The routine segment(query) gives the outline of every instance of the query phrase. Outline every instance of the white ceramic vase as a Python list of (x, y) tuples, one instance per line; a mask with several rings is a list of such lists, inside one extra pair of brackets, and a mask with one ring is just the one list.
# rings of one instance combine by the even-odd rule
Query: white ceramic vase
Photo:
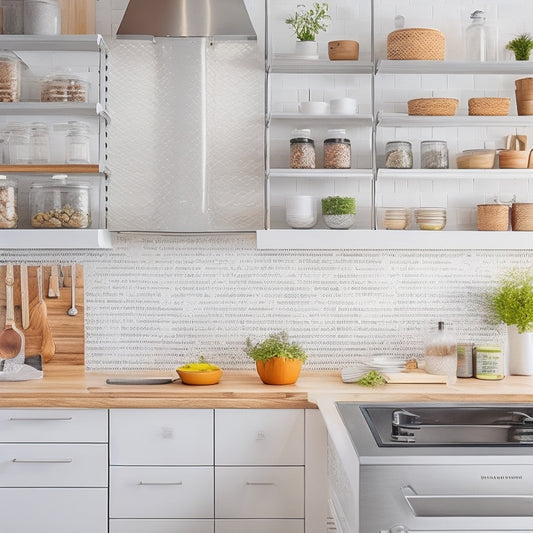
[(318, 43), (315, 41), (301, 41), (297, 40), (295, 44), (295, 54), (299, 57), (310, 59), (318, 59)]
[(511, 324), (508, 328), (508, 357), (509, 373), (512, 375), (533, 375), (533, 333), (519, 333), (517, 327)]

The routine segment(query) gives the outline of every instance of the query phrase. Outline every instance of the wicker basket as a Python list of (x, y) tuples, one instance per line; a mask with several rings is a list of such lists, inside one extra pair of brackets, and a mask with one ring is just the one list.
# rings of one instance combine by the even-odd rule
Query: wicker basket
[(505, 116), (509, 114), (510, 104), (510, 98), (503, 98), (483, 97), (481, 98), (471, 98), (468, 102), (468, 109), (469, 115), (478, 116)]
[(456, 114), (459, 101), (454, 98), (421, 98), (408, 101), (408, 115), (415, 115), (440, 116), (452, 116)]
[(478, 230), (485, 231), (507, 231), (509, 228), (509, 206), (505, 204), (482, 204), (477, 206), (477, 224)]
[(533, 203), (513, 203), (511, 213), (511, 222), (513, 231), (533, 231)]
[(387, 36), (387, 59), (396, 60), (445, 60), (445, 36), (439, 30), (424, 28), (406, 28), (393, 31)]

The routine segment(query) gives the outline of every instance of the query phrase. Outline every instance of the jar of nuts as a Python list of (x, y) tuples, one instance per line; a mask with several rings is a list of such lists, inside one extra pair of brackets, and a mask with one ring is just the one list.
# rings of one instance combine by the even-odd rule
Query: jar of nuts
[(16, 182), (7, 179), (6, 175), (0, 175), (0, 228), (9, 229), (17, 228), (18, 217), (17, 206), (17, 186)]
[(56, 175), (50, 180), (32, 183), (30, 191), (31, 225), (35, 228), (73, 228), (80, 229), (89, 227), (91, 223), (91, 211), (90, 207), (91, 185), (87, 183), (75, 181), (70, 181), (66, 175)]
[(386, 143), (386, 159), (385, 164), (386, 168), (409, 169), (413, 167), (413, 161), (412, 146), (410, 142), (400, 141), (391, 141)]
[(312, 138), (310, 129), (301, 129), (293, 131), (290, 141), (290, 168), (299, 169), (314, 169), (316, 166), (316, 155), (314, 142)]
[(346, 130), (342, 129), (333, 129), (327, 131), (327, 137), (324, 141), (324, 168), (329, 169), (347, 169), (351, 168), (351, 145), (350, 140), (346, 138)]

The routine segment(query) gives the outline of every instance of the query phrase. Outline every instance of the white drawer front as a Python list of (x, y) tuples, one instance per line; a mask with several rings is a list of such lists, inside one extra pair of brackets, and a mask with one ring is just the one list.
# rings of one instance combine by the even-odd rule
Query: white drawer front
[(213, 465), (213, 411), (209, 409), (125, 409), (125, 410), (110, 410), (110, 456), (112, 465)]
[(107, 410), (97, 409), (1, 409), (0, 414), (0, 442), (108, 442), (108, 419)]
[(304, 410), (271, 409), (231, 410), (215, 410), (215, 439), (216, 445), (215, 464), (220, 465), (304, 465)]
[(0, 490), (0, 499), (2, 503), (1, 520), (1, 531), (8, 533), (34, 533), (38, 532), (49, 533), (107, 533), (107, 490), (102, 488), (96, 489), (60, 489), (56, 488), (44, 489), (9, 488)]
[(244, 519), (228, 519), (226, 520), (216, 520), (215, 525), (215, 533), (300, 533), (304, 533), (304, 520), (298, 519), (282, 520), (284, 519), (254, 519), (250, 520)]
[(213, 467), (111, 467), (110, 474), (110, 517), (115, 518), (213, 518)]
[(304, 467), (215, 467), (216, 486), (215, 495), (215, 518), (304, 518)]
[(214, 533), (214, 525), (213, 520), (183, 520), (153, 519), (111, 519), (109, 527), (109, 533)]
[(107, 444), (0, 444), (0, 486), (7, 487), (107, 487)]

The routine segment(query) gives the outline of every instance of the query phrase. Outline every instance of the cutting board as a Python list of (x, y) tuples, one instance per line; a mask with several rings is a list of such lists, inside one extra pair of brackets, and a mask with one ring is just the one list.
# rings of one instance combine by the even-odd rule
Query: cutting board
[(396, 373), (385, 373), (383, 374), (387, 382), (393, 384), (431, 384), (440, 383), (447, 384), (447, 375), (436, 375), (427, 373), (422, 370), (413, 370), (411, 371), (407, 371)]
[(61, 16), (61, 34), (95, 34), (95, 0), (60, 0)]

